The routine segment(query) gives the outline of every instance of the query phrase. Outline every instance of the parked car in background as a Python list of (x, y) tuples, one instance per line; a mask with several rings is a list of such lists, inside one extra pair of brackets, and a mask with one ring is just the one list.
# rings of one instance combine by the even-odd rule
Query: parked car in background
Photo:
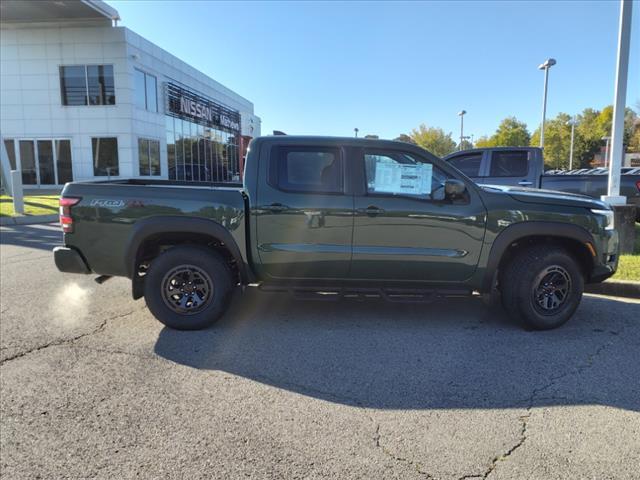
[[(542, 149), (534, 147), (491, 147), (454, 152), (443, 159), (453, 165), (479, 184), (492, 185), (510, 185), (567, 192), (599, 198), (607, 193), (608, 181), (608, 171), (603, 174), (601, 171), (589, 173), (589, 169), (578, 169), (567, 172), (559, 171), (544, 172), (544, 162)], [(621, 175), (620, 194), (626, 196), (628, 203), (636, 206), (636, 217), (640, 222), (640, 172), (635, 168), (624, 167)]]

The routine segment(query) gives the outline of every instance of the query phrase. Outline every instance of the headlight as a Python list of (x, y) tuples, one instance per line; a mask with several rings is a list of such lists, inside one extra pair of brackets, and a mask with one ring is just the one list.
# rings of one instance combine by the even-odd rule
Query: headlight
[(613, 230), (614, 228), (614, 212), (611, 210), (591, 209), (591, 212), (597, 215), (601, 215), (601, 216), (605, 217), (605, 230)]

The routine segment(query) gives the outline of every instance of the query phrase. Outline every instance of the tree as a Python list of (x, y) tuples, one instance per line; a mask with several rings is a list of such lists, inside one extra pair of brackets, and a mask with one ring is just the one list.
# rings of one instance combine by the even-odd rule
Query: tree
[(517, 120), (515, 116), (510, 116), (501, 121), (495, 133), (491, 137), (483, 136), (477, 139), (475, 146), (479, 148), (502, 146), (529, 146), (531, 138), (526, 124)]
[(635, 131), (630, 140), (627, 148), (627, 152), (632, 153), (640, 153), (640, 122), (636, 127)]
[[(611, 135), (613, 112), (612, 106), (607, 106), (600, 111), (592, 108), (585, 108), (581, 114), (576, 116), (576, 124), (574, 140), (574, 159), (573, 168), (585, 168), (591, 166), (595, 155), (600, 152), (605, 143), (603, 138)], [(568, 168), (570, 145), (570, 134), (569, 115), (562, 113), (545, 123), (545, 140), (544, 155), (546, 163), (552, 168)], [(623, 142), (627, 147), (627, 152), (633, 145), (634, 125), (637, 121), (637, 115), (632, 109), (625, 109), (625, 122)], [(531, 139), (531, 146), (539, 146), (539, 129), (537, 129)]]
[(415, 143), (436, 155), (442, 157), (454, 151), (456, 147), (456, 143), (452, 138), (452, 134), (450, 133), (446, 134), (441, 128), (429, 127), (422, 123), (417, 129), (413, 129), (410, 136)]
[(492, 147), (496, 146), (493, 141), (492, 139), (487, 136), (482, 136), (477, 139), (475, 143), (475, 147), (478, 148), (483, 148)]
[(529, 146), (531, 138), (526, 123), (518, 121), (516, 117), (512, 116), (502, 120), (491, 140), (495, 146)]
[(397, 137), (393, 140), (412, 144), (416, 145), (415, 141), (408, 135), (403, 133)]
[[(565, 113), (559, 113), (556, 117), (545, 122), (545, 138), (544, 155), (545, 163), (547, 168), (554, 168), (567, 169), (569, 166), (570, 148), (571, 126), (570, 124), (571, 116)], [(531, 139), (531, 145), (535, 146), (539, 145), (540, 130), (538, 128), (534, 133)], [(577, 159), (574, 149), (574, 161)], [(576, 144), (576, 139), (574, 136), (574, 148)]]

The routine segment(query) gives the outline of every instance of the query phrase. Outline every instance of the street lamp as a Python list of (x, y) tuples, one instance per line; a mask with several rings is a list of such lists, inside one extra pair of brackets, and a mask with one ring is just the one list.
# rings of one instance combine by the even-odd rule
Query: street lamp
[(542, 121), (540, 131), (540, 148), (544, 148), (544, 131), (546, 115), (547, 94), (549, 69), (556, 64), (556, 60), (552, 58), (548, 58), (545, 62), (541, 64), (538, 68), (545, 71), (544, 81), (543, 100), (542, 117)]
[(358, 128), (354, 128), (355, 136), (357, 139), (359, 130)]
[(460, 129), (460, 141), (459, 150), (462, 150), (463, 146), (464, 137), (463, 132), (463, 120), (464, 116), (467, 112), (465, 110), (461, 110), (458, 114), (458, 117), (459, 115), (461, 120)]
[(568, 123), (571, 127), (571, 134), (570, 149), (569, 170), (572, 170), (573, 161), (574, 147), (574, 133), (576, 124), (576, 120), (575, 115)]

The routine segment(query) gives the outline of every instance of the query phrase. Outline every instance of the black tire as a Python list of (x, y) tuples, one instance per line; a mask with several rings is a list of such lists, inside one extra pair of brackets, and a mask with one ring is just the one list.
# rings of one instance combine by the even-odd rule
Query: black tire
[(535, 246), (520, 252), (511, 260), (502, 273), (500, 280), (501, 297), (503, 306), (510, 316), (523, 322), (528, 327), (538, 330), (546, 330), (559, 327), (569, 320), (579, 305), (584, 288), (583, 274), (575, 258), (563, 248), (554, 246)]
[(232, 274), (224, 260), (219, 254), (205, 247), (199, 246), (175, 246), (164, 252), (151, 262), (144, 283), (144, 295), (147, 306), (153, 315), (162, 323), (168, 327), (180, 330), (196, 330), (208, 327), (215, 323), (227, 309), (233, 288)]

